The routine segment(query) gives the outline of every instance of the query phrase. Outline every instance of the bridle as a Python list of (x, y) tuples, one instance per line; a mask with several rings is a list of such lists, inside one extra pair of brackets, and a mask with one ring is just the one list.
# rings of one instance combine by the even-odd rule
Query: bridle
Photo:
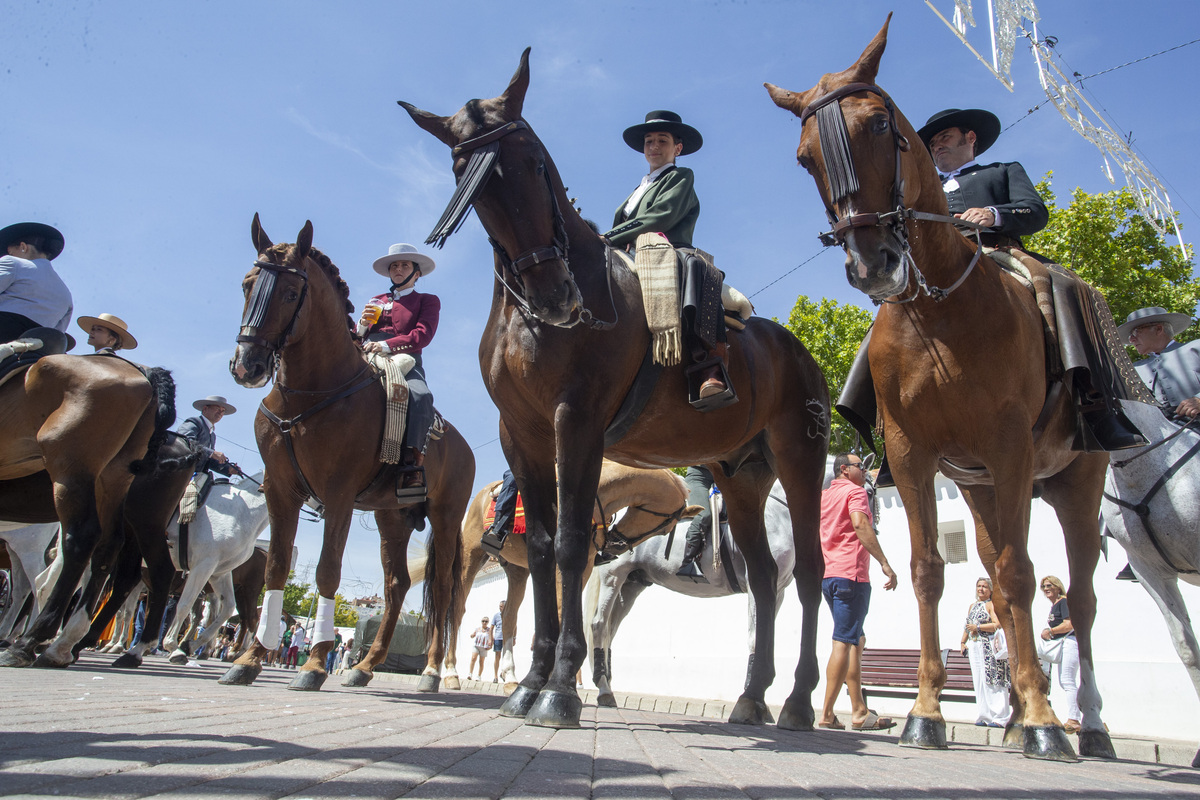
[[(598, 555), (603, 554), (606, 562), (628, 551), (638, 544), (663, 531), (676, 525), (686, 509), (686, 504), (671, 512), (660, 512), (642, 505), (629, 506), (626, 515), (635, 510), (663, 519), (661, 523), (635, 539), (630, 539), (618, 527), (619, 523), (610, 527), (606, 524), (609, 517), (597, 496), (596, 504), (600, 511), (603, 522), (593, 529), (593, 544)], [(596, 532), (603, 532), (603, 537), (601, 541), (596, 540)]]
[(598, 321), (589, 310), (581, 305), (578, 314), (563, 323), (549, 322), (538, 315), (528, 300), (522, 273), (544, 262), (558, 261), (562, 263), (575, 296), (583, 298), (569, 264), (569, 241), (564, 218), (546, 163), (547, 159), (544, 147), (524, 120), (516, 120), (465, 141), (451, 149), (455, 158), (469, 153), (468, 163), (445, 210), (425, 243), (441, 248), (449, 237), (459, 229), (491, 175), (498, 169), (498, 158), (501, 138), (520, 130), (528, 131), (542, 153), (542, 172), (550, 197), (554, 231), (551, 243), (530, 248), (511, 258), (503, 246), (489, 234), (488, 239), (503, 269), (494, 269), (497, 278), (515, 299), (522, 313), (535, 320), (564, 328), (570, 328), (581, 323), (593, 329), (606, 330), (616, 326), (616, 311), (613, 302), (608, 248), (605, 244), (605, 266), (610, 303), (614, 310), (613, 322)]
[[(936, 301), (944, 300), (967, 279), (979, 261), (982, 251), (979, 232), (984, 226), (954, 217), (918, 211), (905, 206), (901, 155), (909, 146), (908, 140), (899, 132), (894, 104), (881, 88), (872, 84), (857, 82), (834, 89), (810, 103), (800, 115), (801, 127), (812, 116), (817, 116), (818, 136), (829, 182), (830, 201), (826, 205), (826, 212), (832, 228), (818, 236), (824, 246), (847, 246), (845, 239), (848, 232), (865, 227), (881, 227), (899, 243), (908, 284), (908, 273), (915, 274), (916, 285), (911, 294), (901, 299), (872, 298), (877, 303), (909, 303), (924, 293)], [(832, 204), (860, 191), (860, 185), (850, 147), (849, 134), (840, 103), (844, 97), (861, 92), (870, 92), (878, 95), (884, 102), (894, 145), (895, 173), (893, 183), (891, 211), (855, 214), (840, 220)], [(929, 284), (912, 256), (907, 227), (907, 220), (937, 221), (974, 229), (977, 247), (974, 257), (960, 277), (946, 290)]]
[[(280, 353), (293, 331), (308, 291), (308, 277), (304, 270), (277, 264), (259, 259), (252, 264), (261, 270), (253, 285), (240, 326), (240, 332), (236, 339), (238, 343), (251, 344), (268, 349), (270, 359), (269, 372), (273, 377), (279, 364)], [(265, 321), (275, 295), (280, 273), (299, 277), (302, 282), (302, 288), (290, 320), (279, 336), (273, 342), (258, 332)]]

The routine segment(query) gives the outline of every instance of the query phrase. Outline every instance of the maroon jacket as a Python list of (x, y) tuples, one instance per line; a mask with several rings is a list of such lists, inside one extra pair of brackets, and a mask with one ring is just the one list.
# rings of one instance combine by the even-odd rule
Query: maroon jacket
[(392, 351), (419, 355), (432, 339), (438, 327), (440, 312), (440, 299), (435, 295), (414, 291), (394, 301), (390, 292), (373, 297), (370, 303), (385, 308), (379, 320), (367, 333), (367, 337), (378, 340), (377, 334), (386, 334), (385, 342)]

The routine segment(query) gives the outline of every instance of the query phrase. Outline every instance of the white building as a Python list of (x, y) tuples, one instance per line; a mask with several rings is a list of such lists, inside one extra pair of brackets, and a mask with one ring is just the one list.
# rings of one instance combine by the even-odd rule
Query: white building
[[(1158, 608), (1139, 584), (1114, 580), (1126, 561), (1122, 547), (1109, 539), (1109, 561), (1101, 557), (1094, 579), (1098, 601), (1094, 646), (1099, 687), (1104, 701), (1103, 717), (1113, 733), (1193, 740), (1200, 736), (1200, 702), (1175, 651)], [(612, 685), (615, 691), (725, 700), (736, 700), (744, 684), (748, 647), (746, 596), (701, 601), (652, 586), (643, 593), (613, 641)], [(880, 541), (901, 582), (896, 592), (883, 592), (883, 575), (872, 560), (873, 599), (866, 625), (868, 647), (919, 648), (917, 605), (907, 564), (911, 554), (906, 517), (896, 489), (880, 490)], [(945, 590), (939, 612), (941, 647), (957, 648), (976, 580), (985, 574), (976, 551), (971, 513), (956, 486), (939, 475), (936, 486), (941, 550), (947, 560)], [(1052, 508), (1036, 499), (1032, 507), (1029, 546), (1038, 579), (1052, 573), (1069, 583), (1064, 539)], [(799, 647), (800, 605), (794, 591), (789, 593), (777, 620), (776, 680), (766, 694), (769, 705), (781, 705), (791, 691)], [(480, 577), (470, 595), (458, 646), (459, 669), (464, 676), (472, 650), (468, 635), (482, 615), (492, 616), (507, 593), (503, 571), (495, 570)], [(527, 593), (519, 614), (515, 653), (520, 677), (528, 668), (533, 629), (532, 592)], [(824, 668), (829, 654), (832, 623), (827, 607), (822, 604), (817, 653), (822, 680), (812, 696), (818, 711), (824, 694)], [(912, 701), (872, 697), (872, 706), (880, 713), (904, 719)], [(942, 709), (948, 719), (974, 721), (973, 706), (947, 702)], [(1200, 589), (1184, 583), (1182, 591), (1191, 608), (1200, 608)], [(1033, 607), (1035, 621), (1049, 613), (1049, 603), (1039, 593)], [(1064, 703), (1055, 686), (1051, 699), (1063, 718)], [(590, 688), (590, 666), (584, 665), (584, 682)], [(838, 709), (850, 707), (844, 696)]]

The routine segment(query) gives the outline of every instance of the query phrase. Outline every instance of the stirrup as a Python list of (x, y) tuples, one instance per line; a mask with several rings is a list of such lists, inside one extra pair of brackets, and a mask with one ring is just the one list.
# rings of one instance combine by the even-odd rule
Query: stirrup
[(482, 535), (480, 542), (481, 548), (491, 556), (499, 559), (502, 550), (505, 537), (502, 537), (494, 533), (490, 529)]
[(684, 563), (681, 567), (675, 574), (678, 577), (686, 578), (697, 584), (708, 584), (709, 580), (704, 575), (695, 560)]
[(403, 483), (406, 476), (418, 472), (424, 475), (424, 467), (407, 466), (400, 469), (401, 474), (397, 481), (395, 495), (397, 501), (404, 505), (424, 502), (427, 498), (427, 484), (424, 480), (418, 485), (404, 487)]
[[(738, 398), (730, 380), (725, 364), (719, 356), (714, 356), (689, 366), (684, 370), (688, 388), (689, 402), (692, 407), (702, 412), (714, 411), (736, 403)], [(725, 391), (702, 398), (699, 393), (702, 383), (701, 374), (714, 366), (718, 367), (722, 381), (726, 387)]]

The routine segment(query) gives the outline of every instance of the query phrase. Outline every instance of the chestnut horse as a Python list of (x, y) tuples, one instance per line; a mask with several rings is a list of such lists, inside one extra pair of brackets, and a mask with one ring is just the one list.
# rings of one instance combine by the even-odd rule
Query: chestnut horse
[[(933, 161), (911, 125), (875, 81), (887, 34), (887, 22), (854, 65), (842, 72), (824, 75), (814, 88), (797, 94), (766, 84), (773, 101), (803, 120), (798, 162), (813, 176), (846, 254), (849, 283), (882, 303), (867, 350), (889, 463), (908, 517), (912, 544), (911, 576), (919, 607), (921, 648), (918, 696), (899, 740), (902, 745), (931, 748), (947, 746), (939, 699), (946, 675), (940, 656), (937, 607), (944, 587), (944, 562), (938, 550), (934, 476), (939, 467), (956, 477), (974, 517), (979, 553), (998, 590), (993, 597), (1013, 654), (1013, 716), (1004, 740), (1032, 757), (1072, 760), (1075, 753), (1047, 700), (1048, 682), (1039, 665), (1031, 607), (1037, 584), (1027, 548), (1031, 499), (1035, 491), (1054, 508), (1065, 534), (1070, 567), (1069, 605), (1080, 651), (1082, 679), (1078, 697), (1084, 716), (1079, 748), (1084, 754), (1113, 757), (1112, 747), (1099, 715), (1100, 703), (1093, 672), (1091, 630), (1096, 606), (1091, 579), (1101, 545), (1097, 521), (1108, 454), (1072, 451), (1077, 416), (1068, 391), (1053, 396), (1039, 437), (1032, 433), (1048, 397), (1042, 317), (1031, 293), (955, 230)], [(965, 477), (962, 468), (986, 467), (986, 478)]]
[[(687, 504), (688, 490), (681, 477), (669, 470), (635, 468), (604, 460), (595, 500), (592, 536), (588, 543), (587, 564), (583, 577), (585, 584), (598, 551), (611, 558), (621, 555), (653, 536), (671, 531), (680, 519), (697, 515), (703, 508)], [(500, 562), (506, 574), (508, 586), (504, 616), (500, 672), (507, 694), (517, 687), (513, 650), (518, 612), (523, 601), (529, 574), (529, 554), (524, 535), (509, 535), (504, 542)], [(465, 613), (467, 596), (479, 572), (490, 556), (481, 545), (481, 538), (487, 527), (485, 519), (499, 481), (484, 486), (470, 504), (463, 522), (464, 567), (462, 580), (464, 588), (454, 609), (455, 628), (460, 628)], [(444, 673), (447, 688), (458, 688), (456, 649), (453, 642), (446, 652)], [(625, 508), (620, 521), (610, 526), (614, 513)]]
[[(646, 359), (650, 339), (638, 280), (573, 209), (551, 157), (521, 114), (529, 77), (527, 49), (508, 88), (496, 99), (471, 101), (452, 117), (441, 117), (401, 103), (418, 125), (450, 147), (459, 187), (435, 238), (448, 234), (472, 204), (496, 250), (493, 301), (479, 350), (483, 379), (501, 414), (501, 444), (524, 499), (536, 621), (532, 667), (500, 711), (536, 725), (577, 728), (582, 707), (574, 678), (587, 653), (582, 614), (582, 577), (587, 567), (592, 513), (603, 457), (636, 467), (709, 466), (726, 499), (731, 529), (750, 566), (751, 588), (761, 612), (757, 635), (762, 647), (748, 672), (747, 685), (729, 720), (758, 724), (770, 718), (763, 696), (774, 677), (775, 566), (764, 529), (764, 504), (777, 476), (787, 493), (796, 539), (796, 579), (804, 616), (801, 651), (794, 687), (778, 724), (785, 728), (810, 729), (815, 721), (810, 695), (818, 680), (815, 643), (823, 563), (819, 543), (819, 501), (828, 440), (828, 393), (821, 371), (799, 341), (782, 326), (755, 316), (742, 331), (729, 331), (729, 372), (741, 401), (704, 414), (689, 405), (684, 365), (664, 366), (639, 414), (622, 414), (618, 426), (611, 427)], [(561, 633), (556, 594), (555, 560), (562, 577)]]
[(260, 407), (254, 428), (268, 478), (264, 482), (271, 532), (264, 602), (255, 643), (243, 652), (220, 682), (249, 685), (260, 674), (262, 658), (279, 645), (282, 591), (287, 580), (300, 507), (311, 496), (324, 505), (324, 543), (316, 573), (318, 608), (311, 655), (288, 688), (317, 691), (326, 679), (325, 658), (334, 643), (334, 599), (341, 579), (341, 560), (355, 508), (373, 511), (380, 535), (386, 602), (381, 632), (354, 674), (363, 686), (384, 659), (409, 583), (405, 552), (414, 527), (423, 528), (426, 515), (432, 525), (425, 585), (426, 623), (434, 644), (430, 649), (431, 664), (439, 664), (450, 632), (445, 629), (461, 577), (460, 523), (471, 495), (475, 466), (473, 453), (459, 432), (447, 422), (442, 437), (430, 441), (425, 461), (429, 497), (424, 503), (399, 505), (395, 494), (397, 468), (379, 462), (386, 418), (384, 386), (351, 335), (349, 289), (330, 259), (312, 246), (313, 224), (306, 223), (294, 244), (273, 245), (254, 216), (251, 233), (258, 258), (243, 281), (246, 300), (239, 342), (229, 368), (240, 385), (259, 388), (274, 376), (275, 385)]
[[(122, 503), (137, 472), (153, 468), (154, 456), (175, 418), (174, 385), (169, 372), (155, 367), (144, 371), (120, 357), (53, 355), (44, 357), (0, 387), (0, 518), (31, 522), (62, 521), (63, 569), (38, 616), (9, 648), (0, 652), (0, 666), (21, 667), (35, 663), (35, 648), (57, 635), (89, 562), (107, 569), (123, 543), (119, 522)], [(83, 606), (90, 614), (98, 597), (86, 595)]]

